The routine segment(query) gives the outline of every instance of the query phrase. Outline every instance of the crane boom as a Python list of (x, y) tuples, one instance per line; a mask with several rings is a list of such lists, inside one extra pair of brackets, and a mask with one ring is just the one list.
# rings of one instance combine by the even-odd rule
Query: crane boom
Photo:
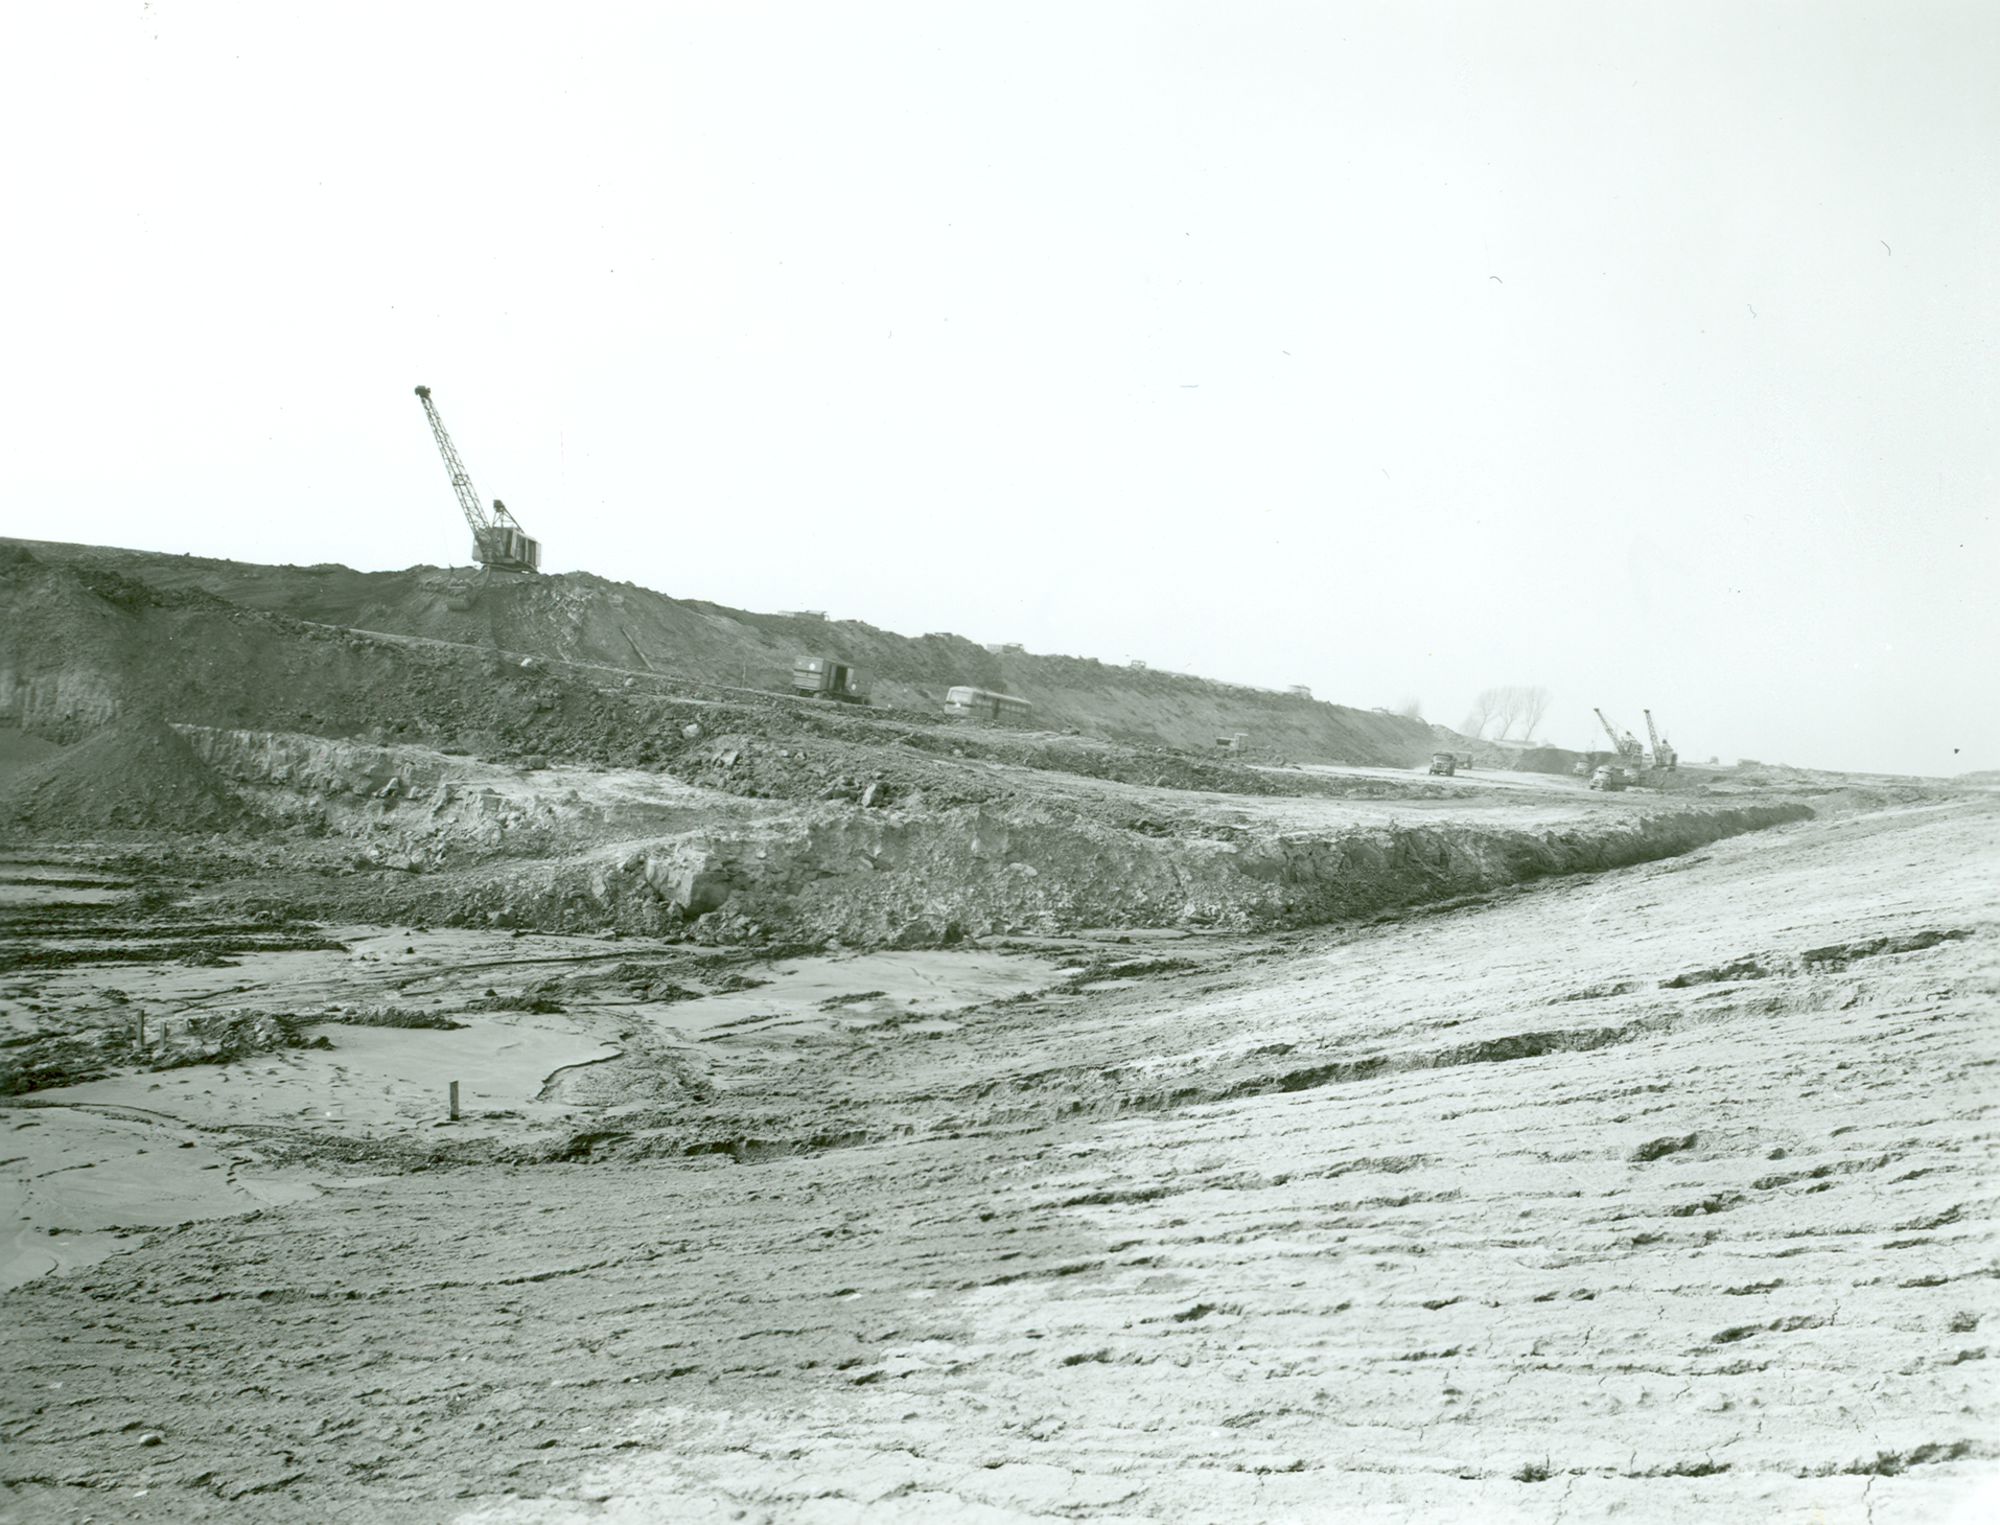
[(446, 467), (459, 506), (473, 535), (475, 559), (490, 569), (533, 572), (539, 570), (540, 542), (527, 535), (501, 501), (495, 498), (491, 515), (487, 513), (438, 411), (428, 386), (418, 385), (414, 391), (422, 403), (438, 449)]
[(1642, 710), (1647, 726), (1653, 754), (1657, 760), (1661, 755), (1661, 740), (1649, 708)]
[(422, 403), (437, 446), (445, 465), (461, 510), (476, 539), (491, 526), (478, 494), (434, 403), (428, 386), (420, 385), (415, 388), (415, 393)]
[(1612, 741), (1614, 749), (1622, 753), (1623, 749), (1619, 737), (1611, 723), (1603, 714), (1602, 710), (1594, 707), (1593, 712), (1599, 720), (1608, 738)]

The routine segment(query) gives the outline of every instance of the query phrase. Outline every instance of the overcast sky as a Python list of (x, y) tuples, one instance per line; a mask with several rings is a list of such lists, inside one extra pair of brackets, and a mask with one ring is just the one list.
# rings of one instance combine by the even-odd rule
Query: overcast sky
[(243, 5), (123, 0), (8, 7), (0, 16), (4, 317), (0, 338), (0, 532), (241, 558), (382, 568), (466, 561), (468, 539), (411, 388), (428, 382), (483, 495), (503, 497), (545, 546), (545, 563), (754, 609), (813, 607), (913, 634), (936, 630), (1317, 692), (1457, 723), (1483, 686), (1542, 683), (1556, 694), (1545, 734), (1572, 747), (1596, 741), (1592, 704), (1634, 729), (1649, 705), (1686, 754), (1943, 774), (2000, 766), (1994, 508), (2000, 453), (2000, 8), (1990, 4), (1114, 4)]

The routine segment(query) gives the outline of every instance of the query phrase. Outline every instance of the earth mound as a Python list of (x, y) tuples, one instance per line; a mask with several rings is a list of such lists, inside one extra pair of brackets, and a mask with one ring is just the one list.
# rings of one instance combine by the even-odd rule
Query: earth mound
[(156, 719), (134, 719), (115, 724), (17, 774), (0, 789), (0, 825), (44, 832), (86, 832), (116, 830), (215, 830), (241, 822), (243, 809), (219, 777), (170, 726)]
[[(238, 621), (219, 650), (245, 649), (244, 672), (273, 679), (279, 651), (303, 635), (297, 624), (431, 640), (516, 664), (523, 657), (775, 695), (790, 704), (792, 663), (801, 655), (820, 654), (855, 664), (866, 674), (874, 709), (937, 719), (949, 687), (964, 684), (1025, 698), (1037, 729), (1078, 733), (1122, 745), (1215, 753), (1218, 739), (1244, 733), (1254, 757), (1395, 767), (1422, 766), (1437, 746), (1463, 747), (1464, 739), (1411, 718), (1187, 674), (1004, 646), (989, 648), (945, 631), (909, 637), (855, 620), (803, 613), (760, 613), (667, 594), (581, 572), (521, 577), (428, 567), (367, 573), (339, 566), (270, 566), (114, 548), (4, 541), (42, 573), (66, 572), (98, 622), (110, 605), (152, 625)], [(66, 646), (17, 658), (19, 672), (40, 680), (48, 667), (75, 667)], [(160, 706), (177, 720), (206, 718), (218, 707), (212, 692), (194, 709), (167, 691)], [(314, 662), (297, 690), (312, 709), (328, 683), (323, 662)], [(269, 716), (272, 695), (295, 690), (281, 681), (253, 697), (255, 714)], [(104, 666), (154, 661), (152, 653), (122, 648)], [(219, 654), (201, 676), (207, 685), (229, 671), (229, 660)], [(326, 725), (293, 718), (286, 728), (328, 732)], [(290, 624), (242, 623), (252, 611)], [(0, 668), (9, 656), (0, 630)]]
[(1584, 758), (1584, 754), (1561, 748), (1545, 746), (1527, 749), (1518, 754), (1511, 765), (1514, 770), (1559, 775), (1569, 775), (1575, 772), (1578, 761)]

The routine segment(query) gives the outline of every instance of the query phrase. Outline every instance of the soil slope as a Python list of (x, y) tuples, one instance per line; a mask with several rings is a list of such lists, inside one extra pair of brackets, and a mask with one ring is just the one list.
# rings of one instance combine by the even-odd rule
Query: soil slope
[(28, 767), (0, 785), (0, 828), (20, 829), (32, 824), (39, 832), (84, 835), (136, 830), (195, 832), (222, 829), (241, 820), (243, 811), (223, 782), (178, 733), (160, 720), (130, 719), (111, 725), (75, 746)]

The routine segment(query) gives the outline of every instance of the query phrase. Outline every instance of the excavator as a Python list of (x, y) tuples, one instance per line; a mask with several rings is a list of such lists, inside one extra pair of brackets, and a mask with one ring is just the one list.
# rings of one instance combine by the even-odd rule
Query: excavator
[(422, 404), (460, 507), (473, 534), (473, 555), (482, 567), (492, 571), (537, 573), (542, 549), (538, 540), (528, 536), (500, 499), (493, 500), (491, 514), (485, 510), (434, 403), (429, 386), (419, 385), (414, 390)]
[(1649, 709), (1644, 709), (1644, 714), (1652, 746), (1653, 767), (1668, 771), (1677, 770), (1678, 754), (1669, 741), (1658, 732)]

